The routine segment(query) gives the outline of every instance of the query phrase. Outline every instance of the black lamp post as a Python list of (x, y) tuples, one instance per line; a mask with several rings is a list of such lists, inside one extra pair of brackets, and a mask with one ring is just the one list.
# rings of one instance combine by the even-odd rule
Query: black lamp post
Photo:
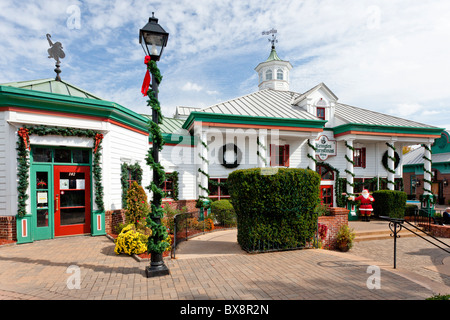
[[(158, 19), (154, 17), (154, 12), (149, 20), (149, 22), (139, 31), (139, 41), (143, 48), (146, 55), (150, 56), (152, 61), (159, 61), (161, 55), (165, 46), (166, 46), (169, 34), (158, 24)], [(146, 273), (147, 277), (152, 277), (165, 275), (169, 275), (169, 270), (163, 261), (162, 253), (156, 252), (151, 252), (151, 261), (150, 266), (146, 268)], [(159, 157), (160, 147), (157, 141), (153, 141), (153, 158), (156, 163), (159, 163)], [(151, 86), (152, 90), (156, 99), (158, 99), (158, 83), (155, 76), (152, 73)], [(158, 188), (161, 187), (159, 182), (157, 169), (153, 169), (153, 181)], [(152, 109), (152, 121), (159, 125), (158, 114), (156, 110)], [(153, 221), (161, 225), (161, 219), (158, 217), (152, 217)], [(159, 205), (160, 201), (155, 201), (155, 195), (154, 198), (154, 202)]]

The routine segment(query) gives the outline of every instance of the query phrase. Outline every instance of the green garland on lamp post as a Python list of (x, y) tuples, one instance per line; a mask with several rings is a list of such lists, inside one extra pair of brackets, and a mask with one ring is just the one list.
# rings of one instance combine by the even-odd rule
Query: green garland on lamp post
[(159, 151), (163, 149), (164, 142), (159, 125), (163, 120), (160, 104), (158, 98), (158, 87), (162, 79), (162, 77), (155, 61), (151, 60), (147, 62), (147, 67), (152, 75), (152, 82), (151, 89), (147, 91), (148, 100), (146, 104), (152, 108), (152, 118), (149, 122), (149, 129), (152, 139), (153, 144), (147, 154), (146, 161), (153, 171), (153, 180), (148, 188), (153, 194), (153, 199), (151, 203), (151, 211), (147, 226), (152, 230), (152, 234), (148, 239), (148, 252), (152, 253), (152, 263), (161, 261), (155, 261), (154, 256), (162, 254), (170, 244), (164, 241), (168, 235), (166, 228), (161, 223), (161, 219), (165, 213), (161, 205), (165, 194), (161, 187), (166, 178), (164, 168), (159, 162)]

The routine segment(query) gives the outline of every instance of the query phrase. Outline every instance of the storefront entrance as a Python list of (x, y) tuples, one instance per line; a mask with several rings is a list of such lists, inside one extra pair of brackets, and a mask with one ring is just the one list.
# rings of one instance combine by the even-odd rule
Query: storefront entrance
[(90, 167), (60, 166), (54, 166), (54, 194), (55, 207), (54, 211), (55, 225), (55, 236), (72, 235), (77, 234), (90, 233), (90, 212)]
[(91, 233), (91, 162), (90, 150), (60, 148), (34, 147), (32, 151), (30, 174), (31, 204), (31, 240), (38, 240), (51, 239), (58, 236), (74, 235)]

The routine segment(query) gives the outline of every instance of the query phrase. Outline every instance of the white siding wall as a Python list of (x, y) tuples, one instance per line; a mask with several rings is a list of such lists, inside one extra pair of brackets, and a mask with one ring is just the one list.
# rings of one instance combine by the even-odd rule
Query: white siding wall
[(165, 169), (166, 172), (172, 172), (177, 171), (179, 174), (179, 200), (192, 200), (197, 199), (197, 166), (194, 162), (194, 158), (197, 149), (195, 147), (176, 145), (177, 146), (169, 145), (165, 145), (162, 150), (160, 156), (161, 163)]
[(0, 112), (0, 216), (11, 215), (11, 212), (7, 212), (7, 204), (8, 198), (12, 196), (7, 193), (11, 192), (6, 190), (11, 190), (7, 183), (7, 177), (8, 173), (7, 166), (7, 150), (8, 152), (8, 157), (10, 157), (9, 152), (8, 140), (9, 132), (7, 124), (5, 120), (5, 116), (6, 112)]
[(108, 133), (104, 136), (102, 160), (103, 169), (103, 180), (105, 199), (105, 210), (117, 210), (122, 208), (121, 166), (122, 163), (135, 164), (137, 161), (143, 170), (142, 184), (150, 200), (150, 195), (145, 187), (150, 184), (152, 174), (149, 166), (147, 166), (145, 158), (149, 149), (148, 136), (116, 125), (110, 124)]

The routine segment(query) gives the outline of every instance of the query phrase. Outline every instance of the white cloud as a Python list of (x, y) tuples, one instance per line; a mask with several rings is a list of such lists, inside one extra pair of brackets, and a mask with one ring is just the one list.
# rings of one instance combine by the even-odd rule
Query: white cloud
[[(170, 33), (169, 42), (159, 66), (164, 77), (160, 89), (160, 99), (164, 109), (171, 113), (176, 105), (206, 106), (257, 90), (257, 78), (253, 68), (268, 57), (270, 45), (261, 32), (273, 28), (278, 30), (277, 52), (281, 58), (291, 61), (294, 67), (291, 73), (291, 90), (303, 92), (323, 81), (343, 102), (383, 112), (419, 119), (438, 126), (449, 122), (450, 93), (447, 88), (450, 79), (450, 43), (445, 39), (450, 39), (450, 2), (445, 0), (431, 2), (349, 0), (343, 4), (330, 0), (321, 1), (277, 0), (223, 1), (204, 0), (192, 1), (182, 0), (170, 1), (156, 0), (143, 6), (140, 0), (108, 1), (92, 0), (82, 1), (30, 1), (24, 2), (0, 1), (0, 82), (53, 77), (54, 63), (46, 57), (47, 44), (44, 34), (49, 33), (64, 44), (66, 56), (61, 65), (63, 79), (71, 79), (74, 84), (131, 108), (142, 108), (140, 89), (145, 70), (143, 53), (138, 41), (138, 30), (145, 25), (153, 10), (161, 25)], [(78, 31), (67, 28), (67, 8), (74, 4), (80, 6), (81, 26)], [(426, 113), (422, 112), (425, 106), (434, 106)]]
[(181, 89), (181, 90), (186, 91), (194, 91), (199, 92), (203, 90), (203, 87), (197, 84), (190, 82), (186, 82), (188, 83), (185, 83)]

